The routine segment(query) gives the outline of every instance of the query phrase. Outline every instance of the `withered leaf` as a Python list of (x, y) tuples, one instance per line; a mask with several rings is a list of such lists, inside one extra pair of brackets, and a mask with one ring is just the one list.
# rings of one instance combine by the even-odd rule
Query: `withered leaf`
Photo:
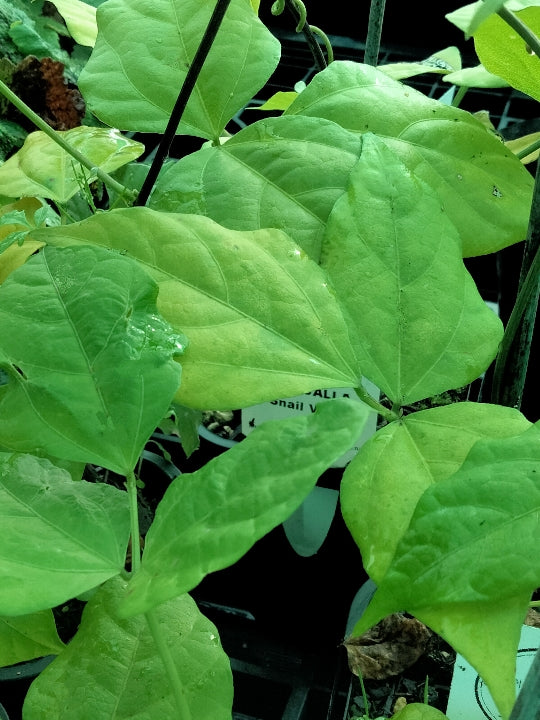
[(364, 678), (380, 680), (397, 675), (416, 662), (428, 648), (429, 642), (433, 634), (431, 630), (418, 620), (401, 613), (394, 613), (385, 618), (361, 636), (354, 638), (350, 638), (343, 643), (347, 652), (349, 668), (356, 676), (361, 674)]

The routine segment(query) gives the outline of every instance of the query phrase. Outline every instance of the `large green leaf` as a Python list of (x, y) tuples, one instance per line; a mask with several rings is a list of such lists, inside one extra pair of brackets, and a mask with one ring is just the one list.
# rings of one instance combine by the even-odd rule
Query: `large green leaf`
[[(51, 199), (59, 203), (65, 203), (83, 187), (85, 182), (90, 183), (96, 179), (96, 174), (84, 168), (61, 147), (42, 131), (37, 131), (28, 135), (22, 147), (0, 167), (0, 193), (10, 197), (36, 196)], [(145, 149), (141, 143), (122, 136), (117, 130), (82, 126), (58, 133), (77, 150), (84, 155), (98, 168), (109, 173), (139, 157)]]
[(0, 667), (30, 660), (47, 655), (57, 654), (63, 650), (64, 646), (57, 633), (54, 616), (51, 609), (16, 617), (0, 617)]
[[(395, 555), (370, 605), (354, 629), (355, 634), (360, 633), (388, 614), (397, 610), (406, 610), (436, 627), (451, 643), (457, 635), (463, 642), (465, 626), (459, 626), (459, 616), (480, 618), (489, 610), (493, 610), (492, 622), (499, 616), (502, 662), (496, 654), (468, 658), (483, 676), (503, 716), (508, 717), (515, 693), (513, 662), (528, 598), (540, 583), (540, 567), (537, 561), (537, 549), (540, 538), (538, 515), (540, 510), (540, 431), (535, 425), (518, 435), (505, 438), (479, 440), (473, 447), (460, 469), (452, 475), (427, 488), (417, 505), (406, 533), (401, 538)], [(492, 630), (495, 626), (487, 617), (480, 627)], [(501, 668), (513, 670), (499, 684)], [(463, 643), (471, 648), (470, 638)]]
[(144, 270), (132, 260), (102, 248), (86, 246), (66, 249), (45, 248), (11, 273), (0, 288), (0, 366), (9, 375), (9, 381), (0, 388), (0, 445), (10, 449), (102, 465), (124, 475), (132, 470), (146, 441), (166, 412), (180, 381), (180, 367), (172, 358), (182, 352), (186, 342), (158, 315), (155, 304), (158, 288)]
[(413, 413), (382, 428), (364, 444), (345, 470), (341, 485), (341, 506), (344, 519), (362, 554), (364, 567), (376, 584), (382, 581), (395, 553), (398, 544), (407, 529), (416, 506), (424, 491), (435, 483), (449, 477), (459, 469), (474, 444), (482, 438), (503, 438), (518, 435), (532, 425), (518, 410), (490, 404), (463, 402), (429, 409)]
[(361, 157), (351, 174), (347, 191), (336, 202), (328, 220), (321, 261), (363, 341), (358, 351), (363, 373), (395, 402), (401, 406), (471, 382), (485, 370), (496, 355), (503, 332), (501, 321), (482, 299), (462, 260), (460, 241), (457, 232), (440, 205), (440, 200), (426, 184), (408, 170), (379, 137), (366, 132)]
[(432, 607), (449, 602), (472, 602), (510, 598), (522, 591), (534, 591), (540, 584), (540, 567), (535, 558), (540, 531), (537, 520), (540, 507), (540, 429), (532, 426), (524, 432), (509, 438), (480, 440), (473, 447), (462, 466), (454, 475), (427, 488), (417, 505), (407, 531), (401, 539), (396, 553), (380, 587), (380, 603), (385, 599), (394, 606), (398, 602), (402, 608)]
[(318, 260), (326, 219), (336, 199), (343, 193), (350, 172), (360, 154), (362, 140), (333, 123), (318, 118), (278, 117), (262, 120), (245, 128), (221, 146), (203, 149), (184, 158), (161, 174), (150, 200), (150, 207), (157, 210), (207, 215), (224, 226), (239, 230), (252, 230), (269, 227), (282, 229), (314, 259)]
[(192, 589), (209, 573), (233, 564), (259, 539), (290, 516), (312, 489), (321, 473), (354, 444), (361, 432), (369, 412), (367, 407), (357, 402), (341, 398), (319, 403), (314, 414), (263, 423), (244, 440), (194, 473), (181, 475), (171, 484), (157, 510), (154, 522), (147, 535), (141, 567), (131, 580), (127, 596), (122, 606), (122, 613), (128, 615), (143, 612), (168, 599)]
[[(125, 620), (118, 620), (117, 610), (125, 591), (125, 582), (115, 579), (102, 587), (88, 603), (84, 611), (79, 630), (64, 652), (49, 665), (32, 684), (24, 704), (24, 720), (41, 720), (45, 717), (61, 720), (115, 719), (120, 720), (177, 720), (179, 715), (163, 664), (143, 616)], [(182, 692), (193, 720), (230, 720), (233, 691), (230, 663), (221, 646), (215, 626), (200, 613), (190, 596), (183, 595), (159, 607), (155, 612), (175, 669), (180, 679)]]
[(524, 239), (527, 229), (533, 182), (531, 175), (499, 139), (469, 113), (428, 98), (421, 93), (390, 78), (383, 72), (373, 67), (348, 61), (337, 61), (315, 76), (309, 85), (287, 109), (286, 115), (306, 115), (332, 120), (351, 132), (362, 134), (369, 131), (380, 135), (402, 160), (404, 164), (435, 191), (442, 207), (462, 237), (464, 257), (490, 253)]
[(358, 341), (348, 329), (339, 304), (323, 270), (311, 260), (284, 234), (276, 230), (249, 232), (227, 230), (206, 217), (158, 212), (145, 208), (129, 208), (96, 215), (83, 222), (39, 232), (39, 239), (54, 244), (94, 243), (125, 252), (143, 265), (159, 284), (158, 308), (169, 323), (185, 332), (191, 342), (182, 360), (182, 384), (176, 398), (180, 404), (200, 409), (238, 408), (323, 387), (356, 387), (361, 376), (354, 347)]
[[(474, 33), (474, 39), (475, 49), (481, 62), (488, 71), (503, 78), (513, 87), (535, 99), (540, 101), (540, 84), (538, 68), (538, 58), (532, 50), (527, 50), (526, 44), (516, 31), (497, 15), (491, 15)], [(540, 7), (529, 7), (516, 13), (519, 20), (538, 36), (540, 32)]]
[(124, 566), (130, 527), (127, 494), (109, 485), (74, 481), (66, 471), (56, 467), (47, 460), (28, 455), (15, 455), (0, 463), (0, 518), (4, 535), (0, 548), (0, 614), (10, 616), (25, 615), (56, 606), (120, 573)]
[[(79, 79), (79, 85), (90, 110), (105, 123), (123, 130), (158, 133), (164, 131), (182, 84), (216, 5), (213, 0), (109, 0), (97, 11), (98, 35), (94, 50)], [(276, 68), (280, 55), (280, 44), (259, 20), (248, 0), (232, 0), (199, 77), (177, 132), (216, 140), (229, 121), (262, 87)]]

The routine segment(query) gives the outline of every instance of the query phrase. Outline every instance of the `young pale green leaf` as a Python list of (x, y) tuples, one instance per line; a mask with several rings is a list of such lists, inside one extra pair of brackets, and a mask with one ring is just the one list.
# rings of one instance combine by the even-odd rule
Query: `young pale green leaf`
[(377, 68), (390, 77), (397, 80), (413, 77), (421, 74), (432, 73), (443, 75), (461, 70), (461, 56), (458, 48), (453, 46), (430, 55), (427, 59), (415, 62), (399, 62), (380, 65)]
[(409, 171), (379, 137), (367, 132), (363, 137), (362, 155), (351, 174), (347, 191), (336, 203), (328, 219), (321, 263), (330, 276), (338, 297), (346, 308), (363, 343), (358, 352), (363, 373), (393, 400), (401, 406), (471, 382), (485, 370), (496, 355), (503, 332), (501, 321), (482, 299), (462, 260), (460, 240), (434, 192), (420, 179)]
[(149, 206), (156, 210), (207, 215), (224, 226), (239, 230), (253, 230), (270, 227), (282, 229), (315, 260), (319, 260), (321, 242), (327, 217), (337, 198), (343, 193), (351, 170), (360, 155), (362, 140), (333, 123), (318, 118), (279, 117), (262, 120), (245, 128), (221, 146), (203, 149), (184, 158), (164, 172), (157, 182)]
[[(116, 578), (101, 588), (85, 607), (79, 630), (64, 652), (49, 665), (32, 684), (24, 704), (24, 720), (41, 720), (45, 717), (69, 720), (105, 719), (126, 720), (176, 720), (180, 717), (163, 664), (143, 616), (125, 620), (118, 620), (117, 610), (125, 591), (125, 583)], [(233, 688), (230, 663), (222, 648), (215, 626), (203, 616), (190, 596), (184, 595), (161, 606), (155, 612), (181, 684), (181, 689), (193, 720), (231, 720)]]
[(444, 82), (458, 86), (471, 87), (491, 88), (508, 87), (508, 83), (501, 78), (487, 71), (482, 64), (477, 66), (467, 68), (454, 72), (450, 73), (443, 78)]
[(341, 506), (344, 519), (362, 554), (364, 567), (376, 584), (382, 581), (394, 556), (399, 541), (406, 531), (418, 501), (426, 489), (455, 473), (460, 467), (474, 444), (482, 438), (504, 438), (518, 435), (532, 425), (518, 410), (497, 405), (463, 402), (429, 409), (413, 413), (380, 429), (359, 451), (345, 470), (341, 485)]
[(264, 423), (244, 440), (194, 473), (181, 475), (171, 484), (157, 510), (154, 522), (147, 536), (141, 568), (132, 578), (121, 612), (127, 616), (146, 611), (162, 602), (192, 589), (209, 573), (231, 565), (249, 550), (254, 543), (292, 514), (312, 489), (321, 473), (354, 444), (364, 426), (369, 410), (360, 403), (342, 398), (319, 403), (315, 414)]
[(335, 61), (317, 75), (286, 111), (286, 116), (295, 114), (326, 118), (355, 133), (362, 134), (369, 131), (380, 135), (409, 168), (428, 184), (438, 197), (440, 205), (458, 230), (462, 240), (464, 257), (490, 253), (524, 239), (527, 230), (533, 183), (531, 175), (501, 141), (469, 113), (428, 98), (421, 93), (390, 78), (383, 72), (373, 67), (348, 61)]
[(189, 338), (189, 347), (182, 359), (182, 384), (176, 397), (179, 403), (197, 409), (242, 407), (323, 387), (356, 387), (361, 376), (353, 343), (359, 342), (350, 334), (340, 306), (323, 270), (279, 230), (244, 232), (225, 229), (206, 217), (158, 212), (145, 208), (126, 208), (96, 215), (83, 222), (38, 232), (34, 237), (53, 244), (95, 243), (126, 252), (140, 262), (159, 284), (158, 308), (172, 326), (183, 330)]
[(36, 658), (59, 653), (64, 649), (64, 644), (60, 639), (57, 632), (54, 616), (51, 609), (16, 617), (0, 617), (0, 667), (31, 660)]
[[(79, 85), (90, 110), (106, 124), (125, 130), (158, 133), (163, 132), (215, 6), (212, 0), (110, 0), (97, 9), (98, 38), (90, 59), (79, 77)], [(178, 128), (179, 133), (217, 140), (229, 121), (262, 87), (276, 68), (280, 55), (280, 44), (259, 20), (248, 0), (232, 0), (205, 62)]]
[(0, 614), (7, 616), (25, 615), (53, 607), (96, 586), (121, 572), (124, 566), (130, 529), (129, 510), (126, 493), (108, 485), (74, 481), (66, 471), (56, 467), (47, 460), (29, 455), (14, 455), (7, 460), (2, 459), (0, 466), (0, 517), (3, 533), (0, 549)]
[[(84, 182), (90, 183), (96, 179), (96, 174), (82, 167), (76, 160), (42, 131), (37, 131), (28, 135), (22, 147), (0, 167), (0, 193), (10, 197), (36, 196), (50, 199), (61, 204), (65, 203), (79, 191)], [(84, 155), (98, 168), (110, 173), (140, 156), (144, 150), (144, 146), (140, 143), (123, 136), (114, 129), (80, 126), (66, 131), (58, 131), (68, 143)]]
[(157, 285), (136, 262), (103, 248), (86, 246), (62, 249), (47, 247), (11, 273), (0, 288), (0, 365), (10, 378), (0, 391), (0, 444), (10, 449), (102, 465), (124, 475), (132, 470), (145, 443), (166, 411), (179, 385), (181, 368), (173, 358), (182, 352), (186, 342), (159, 315), (156, 309)]
[(519, 435), (505, 438), (479, 440), (473, 447), (462, 466), (454, 475), (428, 487), (419, 500), (406, 533), (401, 538), (395, 555), (372, 602), (384, 615), (399, 609), (414, 613), (423, 607), (429, 610), (448, 604), (498, 602), (532, 593), (540, 584), (540, 568), (536, 561), (540, 532), (538, 517), (540, 510), (540, 430), (534, 425)]
[(65, 20), (68, 29), (71, 35), (78, 44), (93, 47), (97, 36), (96, 9), (89, 4), (80, 0), (52, 0), (52, 3)]
[[(503, 78), (514, 88), (528, 95), (536, 100), (540, 100), (540, 81), (538, 77), (538, 58), (516, 31), (497, 15), (493, 15), (480, 25), (474, 34), (475, 49), (481, 62), (490, 72)], [(540, 32), (540, 7), (529, 7), (516, 13), (518, 18), (534, 33), (538, 36)]]

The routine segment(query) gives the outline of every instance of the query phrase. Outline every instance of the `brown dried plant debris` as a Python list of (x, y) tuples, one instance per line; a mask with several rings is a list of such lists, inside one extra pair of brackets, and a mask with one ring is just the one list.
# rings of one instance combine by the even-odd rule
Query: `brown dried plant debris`
[[(13, 68), (10, 84), (10, 89), (16, 94), (55, 130), (67, 130), (80, 126), (85, 113), (85, 103), (76, 86), (66, 80), (64, 76), (64, 64), (49, 58), (38, 59), (34, 56), (28, 56)], [(15, 116), (8, 118), (16, 122), (29, 131), (35, 130), (34, 126), (18, 111), (14, 110)]]
[(363, 678), (379, 680), (398, 675), (417, 661), (428, 649), (433, 633), (429, 628), (418, 620), (403, 613), (394, 613), (385, 618), (367, 632), (358, 637), (348, 639), (344, 643), (347, 652), (349, 668), (356, 676), (361, 674)]

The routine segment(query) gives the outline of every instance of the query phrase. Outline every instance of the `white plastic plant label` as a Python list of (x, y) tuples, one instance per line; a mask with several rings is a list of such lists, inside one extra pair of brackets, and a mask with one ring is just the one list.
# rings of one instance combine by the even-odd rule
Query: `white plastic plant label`
[[(319, 402), (335, 398), (347, 397), (361, 402), (353, 388), (339, 388), (317, 390), (304, 394), (288, 398), (274, 400), (245, 408), (241, 412), (241, 432), (246, 436), (265, 421), (281, 419), (300, 414), (307, 415), (314, 412)], [(366, 442), (376, 431), (377, 415), (374, 411), (369, 417), (362, 433), (353, 447), (335, 462), (331, 467), (345, 467), (358, 451), (362, 444)], [(378, 401), (380, 394), (379, 389), (369, 381), (364, 379), (363, 384), (366, 390)]]
[[(450, 720), (503, 720), (486, 686), (476, 671), (461, 655), (457, 654), (454, 669), (450, 690), (446, 714)], [(518, 692), (533, 661), (536, 652), (540, 644), (540, 628), (523, 625), (516, 663), (516, 686)]]

